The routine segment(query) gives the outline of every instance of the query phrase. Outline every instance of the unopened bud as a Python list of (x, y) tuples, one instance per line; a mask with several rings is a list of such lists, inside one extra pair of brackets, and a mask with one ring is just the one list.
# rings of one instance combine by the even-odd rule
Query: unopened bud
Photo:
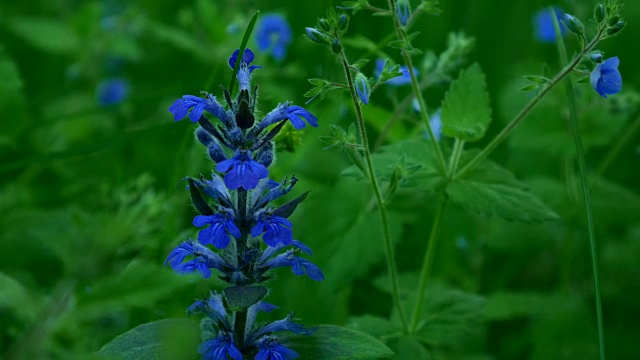
[(342, 49), (342, 47), (338, 39), (334, 39), (331, 45), (331, 49), (333, 53), (337, 55), (341, 53)]
[(329, 39), (326, 34), (318, 30), (318, 29), (307, 27), (305, 29), (310, 40), (319, 44), (324, 45), (329, 45), (330, 43)]
[(595, 19), (598, 23), (602, 23), (606, 16), (606, 11), (604, 5), (601, 3), (596, 6), (594, 14)]
[(610, 26), (614, 26), (620, 21), (620, 17), (618, 15), (614, 15), (616, 16), (613, 16), (609, 19), (608, 24)]
[(584, 28), (580, 21), (573, 16), (569, 14), (565, 14), (564, 19), (566, 25), (568, 29), (578, 35), (583, 35), (584, 33)]
[(370, 91), (367, 79), (362, 73), (358, 72), (356, 76), (355, 81), (356, 92), (361, 101), (366, 105), (367, 105), (369, 101)]
[(623, 21), (619, 21), (614, 25), (607, 29), (607, 34), (610, 35), (614, 35), (621, 31), (625, 26), (627, 24)]
[(329, 21), (323, 18), (321, 18), (318, 22), (320, 27), (323, 30), (328, 32), (331, 31), (331, 26)]
[(396, 11), (398, 18), (400, 22), (403, 26), (407, 23), (410, 16), (410, 11), (409, 4), (407, 0), (399, 0), (396, 4)]
[(590, 54), (590, 59), (596, 63), (601, 63), (603, 59), (603, 57), (602, 53), (599, 52), (595, 52)]
[(342, 31), (346, 30), (348, 25), (348, 17), (344, 14), (342, 14), (338, 19), (338, 29)]

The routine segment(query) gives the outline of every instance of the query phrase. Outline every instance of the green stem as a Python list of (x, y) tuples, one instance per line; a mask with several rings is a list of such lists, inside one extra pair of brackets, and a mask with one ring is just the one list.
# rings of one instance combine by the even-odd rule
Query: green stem
[[(411, 82), (412, 90), (419, 103), (421, 116), (426, 125), (433, 150), (435, 151), (442, 174), (445, 174), (447, 169), (445, 159), (439, 144), (435, 136), (429, 120), (429, 116), (427, 112), (426, 104), (422, 95), (421, 89), (414, 71), (411, 57), (409, 53), (403, 49), (401, 52), (411, 78)], [(394, 25), (399, 40), (404, 42), (406, 39), (404, 32), (396, 14), (395, 5), (395, 0), (389, 0), (388, 2)]]
[[(594, 224), (590, 195), (586, 170), (586, 164), (584, 150), (579, 123), (577, 119), (575, 99), (573, 93), (573, 85), (570, 78), (565, 79), (565, 87), (574, 137), (581, 182), (582, 192), (587, 222), (592, 264), (592, 269), (594, 280), (594, 286), (599, 342), (600, 360), (605, 360), (604, 336), (601, 299), (600, 291), (598, 261)], [(554, 16), (554, 24), (559, 55), (563, 65), (568, 62), (568, 58), (566, 48), (563, 40), (560, 35), (560, 28), (557, 20)], [(551, 7), (549, 11), (554, 11)]]
[(454, 174), (457, 169), (459, 162), (461, 156), (464, 148), (465, 141), (458, 138), (455, 138), (454, 144), (452, 152), (450, 158), (447, 176), (450, 180)]
[(389, 274), (392, 288), (392, 294), (394, 302), (399, 312), (403, 328), (407, 331), (407, 321), (400, 302), (397, 269), (394, 252), (393, 245), (390, 234), (388, 219), (380, 188), (375, 173), (362, 111), (357, 95), (350, 70), (349, 64), (343, 50), (340, 55), (345, 74), (349, 87), (356, 114), (357, 122), (362, 139), (363, 149), (366, 164), (370, 182), (375, 196), (382, 224), (385, 249)]
[(439, 232), (441, 225), (442, 215), (443, 215), (446, 203), (446, 199), (442, 199), (436, 213), (430, 234), (429, 241), (424, 257), (421, 270), (417, 295), (417, 302), (412, 316), (410, 328), (410, 333), (415, 333), (418, 329), (418, 322), (423, 309), (426, 287), (431, 270), (437, 242), (439, 238)]
[(624, 132), (622, 136), (615, 144), (608, 153), (597, 169), (597, 174), (603, 174), (607, 169), (615, 158), (619, 155), (620, 152), (627, 144), (633, 137), (640, 127), (640, 117), (638, 117)]
[(583, 56), (593, 49), (593, 48), (602, 38), (604, 30), (601, 28), (597, 34), (590, 43), (586, 45), (580, 53), (573, 59), (571, 63), (566, 66), (547, 83), (542, 89), (506, 126), (486, 147), (456, 173), (453, 178), (454, 180), (458, 178), (475, 167), (483, 160), (505, 140), (513, 129), (518, 125), (551, 89), (555, 87), (559, 82), (572, 72), (575, 67), (578, 66)]

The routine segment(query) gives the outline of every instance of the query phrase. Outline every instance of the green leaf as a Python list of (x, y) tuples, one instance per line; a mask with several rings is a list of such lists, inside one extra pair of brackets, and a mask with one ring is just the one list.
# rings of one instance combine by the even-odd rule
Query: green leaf
[(485, 309), (485, 315), (488, 320), (504, 320), (516, 317), (536, 315), (548, 313), (550, 309), (562, 306), (561, 301), (558, 297), (536, 293), (520, 293), (500, 291), (492, 294), (487, 297)]
[(478, 332), (482, 326), (482, 322), (484, 317), (484, 305), (485, 301), (483, 297), (473, 294), (467, 293), (457, 290), (448, 289), (440, 286), (428, 287), (425, 295), (425, 305), (416, 336), (424, 343), (435, 346), (452, 345), (462, 338)]
[(97, 354), (109, 359), (132, 360), (144, 360), (175, 359), (193, 360), (201, 358), (196, 351), (200, 338), (200, 332), (198, 324), (192, 320), (186, 319), (164, 319), (138, 326), (119, 336), (103, 346)]
[(200, 192), (193, 179), (192, 178), (188, 178), (189, 189), (191, 198), (192, 199), (192, 203), (198, 212), (203, 215), (213, 215), (214, 211), (210, 208), (207, 202), (203, 197)]
[(17, 35), (23, 38), (26, 42), (44, 52), (59, 53), (68, 53), (74, 51), (79, 48), (80, 42), (78, 36), (73, 32), (66, 22), (49, 18), (27, 17), (22, 16), (20, 17), (12, 17), (8, 18), (8, 28)]
[(229, 310), (234, 311), (241, 311), (247, 309), (261, 300), (266, 296), (268, 292), (267, 288), (260, 286), (233, 286), (224, 289), (224, 294), (227, 300), (229, 306)]
[(480, 140), (484, 135), (491, 121), (491, 114), (490, 101), (485, 80), (485, 76), (477, 63), (475, 63), (468, 68), (461, 71), (458, 79), (452, 83), (450, 89), (446, 94), (442, 107), (442, 113), (443, 133), (447, 136), (458, 138), (465, 141), (472, 142)]
[(392, 339), (388, 342), (390, 347), (395, 353), (395, 358), (398, 359), (425, 360), (429, 360), (433, 358), (425, 347), (416, 336), (409, 335), (405, 335), (400, 337)]
[[(540, 222), (558, 219), (558, 215), (548, 207), (535, 195), (528, 191), (528, 187), (516, 179), (512, 173), (493, 162), (485, 160), (478, 166), (447, 186), (446, 192), (452, 201), (469, 210), (489, 216), (496, 215), (509, 221), (516, 220), (524, 222)], [(465, 152), (462, 157), (464, 162), (465, 158), (469, 159), (474, 152)]]
[(287, 346), (299, 353), (300, 359), (317, 360), (357, 360), (380, 359), (392, 358), (393, 354), (392, 350), (381, 342), (368, 335), (356, 331), (341, 327), (330, 325), (323, 325), (318, 327), (317, 332), (310, 336), (294, 335), (288, 335), (280, 336), (281, 342), (286, 342)]
[(347, 326), (351, 329), (362, 332), (377, 338), (381, 338), (385, 336), (402, 332), (402, 328), (389, 320), (388, 319), (369, 315), (367, 315), (360, 317), (354, 317), (349, 319)]

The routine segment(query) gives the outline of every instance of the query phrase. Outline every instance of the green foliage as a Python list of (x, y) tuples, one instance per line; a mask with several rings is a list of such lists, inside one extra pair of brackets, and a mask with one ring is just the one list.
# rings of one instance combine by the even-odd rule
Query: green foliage
[(445, 97), (442, 106), (442, 113), (443, 133), (448, 136), (458, 138), (465, 141), (472, 142), (480, 140), (485, 134), (491, 121), (491, 112), (490, 101), (485, 80), (485, 76), (477, 63), (466, 69), (461, 71), (457, 80), (452, 83), (450, 88)]
[(393, 353), (387, 346), (375, 339), (365, 334), (341, 327), (328, 325), (321, 325), (318, 329), (312, 336), (307, 336), (295, 335), (297, 336), (286, 335), (281, 337), (289, 346), (300, 354), (300, 358), (314, 360), (353, 360), (385, 359), (393, 357)]

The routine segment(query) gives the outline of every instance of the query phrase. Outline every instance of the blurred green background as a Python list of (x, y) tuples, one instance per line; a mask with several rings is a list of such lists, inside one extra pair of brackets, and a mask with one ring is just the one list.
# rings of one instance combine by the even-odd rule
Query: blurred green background
[[(9, 359), (85, 359), (115, 336), (139, 324), (166, 317), (182, 317), (190, 302), (218, 284), (191, 276), (178, 276), (162, 266), (167, 254), (178, 243), (197, 234), (190, 221), (194, 215), (182, 177), (208, 173), (212, 167), (203, 148), (193, 140), (194, 125), (187, 120), (175, 123), (167, 109), (177, 97), (206, 90), (220, 97), (219, 84), (229, 85), (228, 56), (238, 47), (249, 19), (257, 11), (285, 15), (294, 36), (283, 61), (256, 50), (254, 83), (260, 86), (260, 110), (265, 114), (285, 99), (303, 105), (309, 78), (320, 77), (340, 81), (341, 71), (331, 53), (305, 39), (304, 30), (340, 2), (324, 1), (114, 1), (33, 0), (0, 2), (0, 209), (0, 356)], [(440, 282), (485, 297), (484, 318), (477, 330), (434, 353), (436, 358), (467, 359), (584, 359), (597, 357), (597, 334), (587, 238), (581, 208), (562, 182), (569, 151), (545, 152), (513, 140), (492, 156), (530, 184), (535, 192), (563, 217), (561, 221), (534, 226), (469, 214), (454, 206), (448, 207), (433, 274)], [(292, 218), (296, 238), (310, 245), (328, 280), (319, 284), (282, 270), (274, 282), (269, 301), (282, 307), (273, 317), (281, 318), (293, 309), (304, 324), (347, 323), (352, 316), (390, 314), (391, 297), (383, 290), (385, 267), (376, 213), (371, 211), (369, 185), (339, 175), (349, 164), (343, 154), (319, 140), (330, 133), (329, 125), (348, 126), (354, 118), (347, 93), (315, 100), (306, 107), (318, 117), (321, 127), (304, 129), (294, 152), (281, 152), (271, 170), (274, 180), (294, 174), (301, 179), (294, 193), (313, 192)], [(441, 16), (420, 18), (413, 29), (421, 32), (413, 45), (425, 51), (444, 52), (449, 31), (462, 31), (477, 41), (466, 63), (478, 62), (486, 74), (494, 110), (491, 134), (495, 134), (529, 95), (513, 91), (521, 76), (559, 68), (555, 46), (534, 41), (532, 15), (551, 3), (544, 1), (443, 1)], [(634, 134), (603, 174), (594, 196), (601, 264), (607, 349), (612, 359), (640, 358), (636, 343), (640, 335), (638, 296), (640, 292), (640, 200), (637, 183), (640, 148), (638, 134)], [(587, 155), (590, 168), (594, 171), (639, 115), (634, 90), (640, 82), (634, 39), (639, 37), (640, 8), (629, 2), (624, 10), (628, 26), (621, 35), (601, 45), (606, 57), (619, 56), (624, 91), (608, 103), (592, 95), (582, 102), (602, 105), (618, 116), (615, 125), (600, 117)], [(433, 214), (435, 197), (409, 189), (391, 203), (394, 238), (398, 239), (397, 258), (406, 281), (411, 280), (419, 268)], [(394, 97), (405, 98), (409, 89), (382, 89), (374, 95), (366, 113), (373, 139), (393, 111)], [(361, 12), (351, 18), (348, 38), (369, 37), (374, 43), (394, 32), (389, 19)], [(594, 5), (591, 1), (557, 1), (557, 5), (588, 22)], [(382, 51), (397, 62), (402, 59), (394, 48), (371, 50), (347, 46), (347, 56), (376, 58)], [(121, 81), (122, 101), (106, 105), (100, 89), (114, 79)], [(447, 88), (447, 81), (426, 89), (427, 102), (435, 109)], [(409, 132), (400, 128), (389, 140), (398, 140)], [(565, 111), (550, 100), (550, 114)], [(569, 49), (578, 49), (575, 40), (567, 36)], [(513, 134), (526, 142), (531, 133)], [(373, 63), (364, 70), (373, 75)]]

